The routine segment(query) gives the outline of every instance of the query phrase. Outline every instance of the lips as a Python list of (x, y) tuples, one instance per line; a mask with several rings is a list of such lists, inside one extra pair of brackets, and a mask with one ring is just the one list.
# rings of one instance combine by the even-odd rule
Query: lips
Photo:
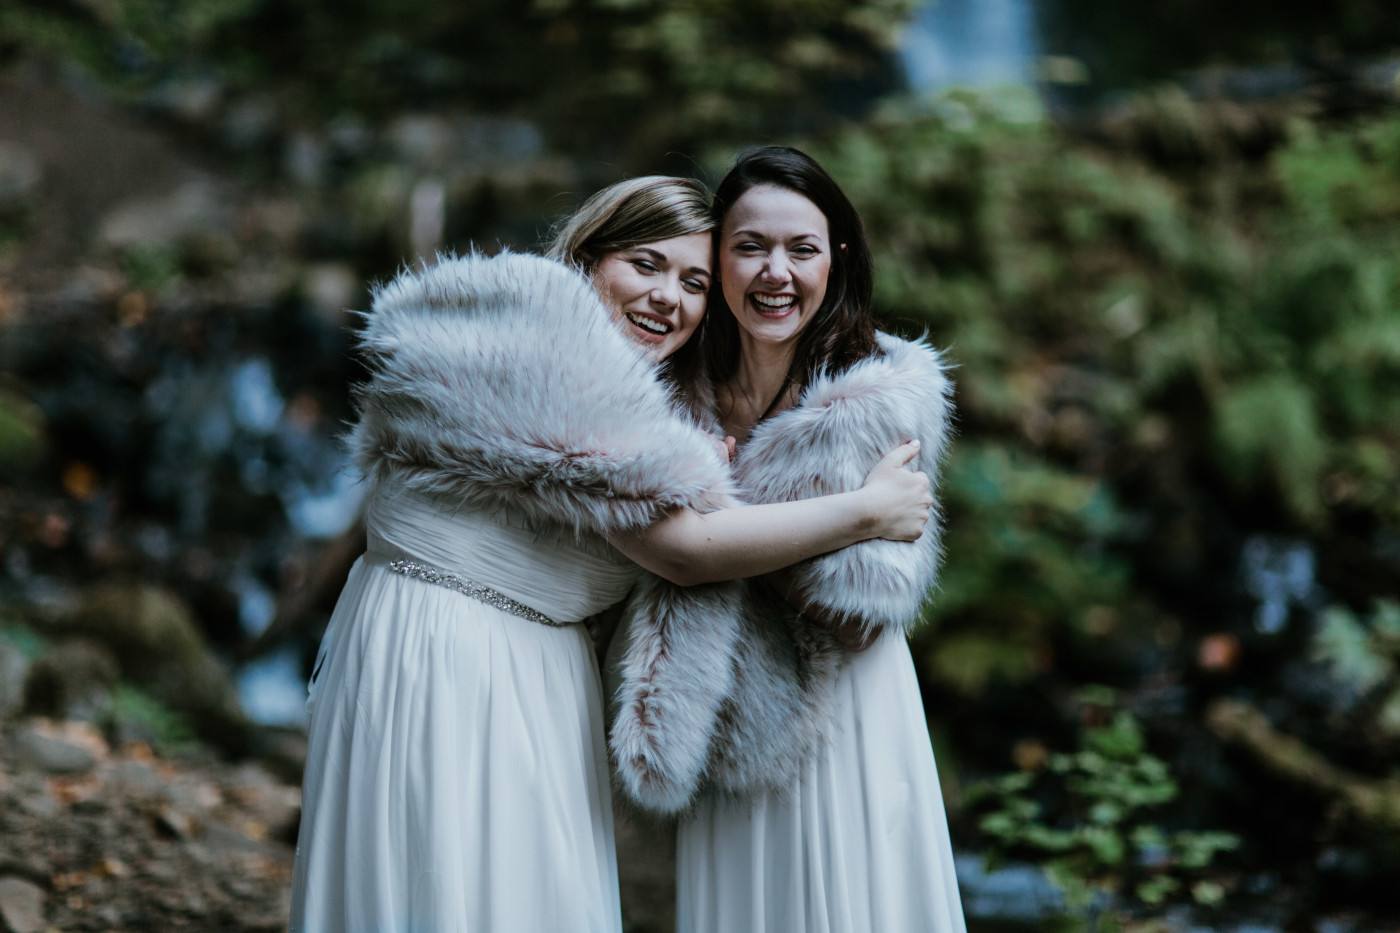
[(749, 293), (748, 297), (757, 312), (764, 317), (784, 317), (796, 308), (798, 299), (795, 294), (768, 294), (755, 292)]
[(625, 311), (624, 316), (634, 332), (640, 339), (646, 342), (661, 342), (669, 335), (674, 328), (671, 323), (662, 318), (633, 311)]

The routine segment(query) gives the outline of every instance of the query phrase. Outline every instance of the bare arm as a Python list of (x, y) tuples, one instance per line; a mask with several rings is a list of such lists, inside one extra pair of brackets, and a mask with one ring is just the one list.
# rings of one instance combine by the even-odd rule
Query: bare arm
[(702, 514), (684, 510), (673, 513), (647, 527), (611, 538), (615, 547), (643, 567), (675, 583), (689, 585), (760, 575), (871, 538), (915, 540), (922, 531), (932, 500), (927, 475), (902, 468), (918, 453), (917, 441), (897, 447), (877, 464), (860, 490), (800, 501), (740, 507)]

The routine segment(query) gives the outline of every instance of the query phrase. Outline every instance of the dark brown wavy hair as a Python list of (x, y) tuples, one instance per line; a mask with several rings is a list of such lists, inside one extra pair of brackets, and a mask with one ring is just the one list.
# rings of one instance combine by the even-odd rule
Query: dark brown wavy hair
[[(717, 229), (722, 230), (728, 210), (751, 188), (767, 185), (791, 190), (811, 200), (827, 219), (833, 259), (826, 292), (814, 318), (799, 335), (787, 380), (803, 390), (819, 371), (840, 372), (859, 361), (879, 352), (871, 312), (874, 263), (859, 215), (840, 187), (816, 161), (798, 149), (782, 146), (766, 146), (742, 152), (715, 192), (714, 205)], [(717, 261), (700, 348), (708, 374), (715, 384), (725, 383), (736, 375), (740, 352), (739, 328), (736, 318), (727, 307), (720, 281), (722, 263)]]

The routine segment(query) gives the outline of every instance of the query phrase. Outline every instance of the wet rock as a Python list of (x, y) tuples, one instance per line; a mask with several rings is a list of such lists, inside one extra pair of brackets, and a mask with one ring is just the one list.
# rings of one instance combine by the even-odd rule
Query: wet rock
[(0, 142), (0, 216), (24, 207), (36, 193), (42, 174), (39, 162), (28, 150), (9, 142)]
[(154, 814), (154, 824), (158, 832), (174, 839), (188, 840), (200, 835), (202, 828), (199, 821), (188, 813), (170, 806), (161, 806)]
[(251, 738), (251, 727), (239, 703), (236, 688), (228, 670), (212, 655), (186, 604), (168, 590), (152, 585), (115, 580), (93, 585), (82, 592), (75, 611), (59, 624), (86, 637), (101, 641), (117, 660), (123, 678), (142, 687), (167, 706), (185, 714), (200, 736), (230, 752), (243, 753)]
[(328, 170), (328, 152), (325, 144), (317, 135), (304, 131), (300, 131), (292, 134), (287, 141), (283, 155), (283, 170), (296, 183), (309, 187), (319, 187), (325, 184)]
[(88, 587), (80, 596), (76, 611), (69, 622), (80, 633), (100, 640), (112, 651), (124, 673), (144, 680), (154, 676), (162, 667), (171, 662), (184, 666), (196, 661), (206, 653), (203, 640), (188, 609), (178, 597), (163, 588), (145, 584), (111, 581)]
[(231, 228), (231, 212), (219, 196), (213, 184), (205, 180), (195, 180), (186, 183), (167, 195), (136, 199), (121, 203), (104, 218), (99, 226), (99, 241), (106, 247), (116, 249), (150, 248), (171, 248), (195, 237), (217, 236)]
[(0, 720), (7, 719), (19, 711), (24, 701), (25, 682), (29, 667), (29, 662), (19, 648), (0, 637)]
[(232, 149), (251, 150), (263, 145), (271, 139), (277, 127), (278, 114), (275, 102), (269, 95), (250, 95), (234, 101), (225, 109), (221, 128), (223, 139)]
[(308, 747), (307, 735), (303, 729), (295, 727), (265, 727), (259, 731), (259, 746), (257, 750), (259, 761), (287, 784), (299, 786), (305, 769)]
[(334, 119), (327, 128), (328, 141), (339, 158), (352, 160), (364, 158), (370, 153), (375, 141), (374, 135), (368, 123), (355, 116), (345, 115)]
[(45, 895), (43, 890), (31, 882), (11, 877), (0, 879), (0, 916), (10, 933), (40, 933), (45, 929), (44, 908)]
[(284, 783), (256, 764), (244, 764), (235, 771), (229, 784), (229, 795), (253, 820), (265, 828), (265, 834), (277, 838), (285, 838), (290, 835), (299, 820), (301, 800), (299, 788)]
[(425, 115), (405, 115), (395, 120), (388, 130), (389, 141), (399, 159), (420, 168), (442, 168), (451, 154), (453, 143), (453, 135), (447, 121), (441, 117)]
[(63, 806), (48, 792), (46, 776), (38, 772), (28, 770), (28, 760), (20, 754), (13, 754), (14, 763), (26, 768), (24, 772), (14, 776), (9, 783), (6, 797), (14, 803), (16, 811), (39, 820), (45, 820), (53, 817), (61, 812)]
[(202, 123), (207, 121), (217, 112), (224, 93), (224, 85), (215, 79), (203, 77), (170, 79), (163, 82), (145, 96), (144, 103), (153, 109), (167, 113), (178, 119), (193, 123)]
[(338, 327), (344, 326), (347, 310), (355, 307), (361, 295), (362, 287), (361, 279), (347, 263), (319, 263), (306, 267), (302, 290), (308, 308), (319, 318)]
[(966, 917), (990, 924), (1025, 925), (1036, 928), (1064, 912), (1065, 907), (1062, 894), (1045, 876), (1044, 872), (1032, 865), (1011, 863), (993, 872), (986, 871), (980, 857), (962, 853), (954, 858)]
[(140, 802), (156, 799), (166, 784), (166, 780), (149, 762), (135, 759), (126, 759), (114, 763), (107, 773), (107, 780), (115, 790), (127, 798)]
[[(251, 826), (245, 823), (240, 827), (231, 826), (221, 822), (210, 822), (203, 827), (201, 841), (215, 859), (230, 854), (255, 854), (261, 851), (265, 835), (257, 825)], [(239, 879), (240, 884), (248, 883)], [(226, 886), (226, 890), (235, 890)]]
[(31, 714), (56, 718), (93, 719), (104, 706), (119, 675), (118, 663), (110, 651), (87, 639), (69, 639), (51, 648), (34, 663), (24, 684), (24, 709)]
[(89, 745), (62, 736), (50, 734), (31, 724), (21, 729), (14, 735), (15, 750), (35, 768), (51, 774), (75, 774), (88, 772), (96, 765), (97, 757)]

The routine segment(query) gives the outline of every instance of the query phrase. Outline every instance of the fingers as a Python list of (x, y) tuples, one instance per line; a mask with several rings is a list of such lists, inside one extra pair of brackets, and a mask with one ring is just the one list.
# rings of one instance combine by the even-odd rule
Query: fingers
[(895, 468), (901, 467), (913, 460), (920, 450), (920, 442), (916, 440), (911, 440), (889, 451), (876, 466)]

